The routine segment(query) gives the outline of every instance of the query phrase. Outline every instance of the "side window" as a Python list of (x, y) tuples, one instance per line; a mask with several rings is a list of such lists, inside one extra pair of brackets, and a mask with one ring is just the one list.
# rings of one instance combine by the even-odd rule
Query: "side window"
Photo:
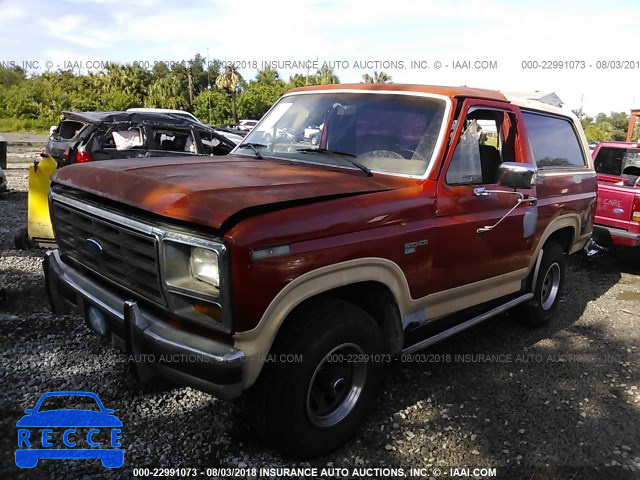
[(514, 155), (515, 137), (515, 121), (512, 115), (506, 112), (476, 109), (469, 112), (464, 121), (464, 129), (457, 144), (446, 174), (446, 182), (451, 185), (493, 184), (497, 182), (498, 168), (503, 161), (515, 161)]
[(524, 119), (531, 148), (537, 166), (541, 169), (568, 168), (581, 168), (586, 166), (586, 161), (577, 136), (571, 122), (564, 118), (529, 112), (524, 112)]
[(70, 120), (63, 120), (57, 129), (57, 133), (61, 139), (65, 140), (69, 140), (74, 138), (82, 129), (85, 125), (81, 122)]
[(210, 134), (206, 133), (200, 133), (202, 145), (203, 145), (203, 153), (207, 155), (215, 155), (216, 149), (221, 143), (219, 139)]
[(191, 132), (186, 131), (172, 130), (156, 130), (154, 133), (155, 142), (159, 149), (164, 151), (183, 152), (197, 153), (197, 149)]
[(474, 120), (465, 125), (465, 129), (457, 145), (451, 162), (447, 171), (446, 180), (448, 184), (471, 184), (482, 183), (482, 173), (480, 160), (479, 143), (481, 133), (477, 122)]
[(218, 137), (214, 134), (209, 132), (204, 132), (200, 131), (200, 138), (203, 148), (203, 153), (206, 155), (225, 155), (229, 153), (232, 149), (232, 147), (226, 143), (225, 143)]
[(126, 150), (143, 147), (144, 143), (144, 138), (141, 129), (137, 128), (132, 128), (125, 130), (115, 130), (106, 136), (103, 143), (102, 148), (107, 150), (114, 148), (117, 150)]

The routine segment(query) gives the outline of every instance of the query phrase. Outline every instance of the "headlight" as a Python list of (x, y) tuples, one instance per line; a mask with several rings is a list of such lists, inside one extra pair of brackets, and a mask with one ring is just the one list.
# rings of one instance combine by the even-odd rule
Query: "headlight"
[(164, 281), (171, 291), (185, 295), (198, 294), (210, 297), (219, 297), (221, 285), (224, 281), (221, 277), (220, 271), (222, 260), (220, 253), (214, 247), (200, 246), (167, 239), (163, 242), (164, 256)]
[(191, 275), (196, 279), (209, 284), (218, 289), (220, 285), (218, 258), (217, 252), (198, 247), (192, 247), (190, 257), (190, 267)]

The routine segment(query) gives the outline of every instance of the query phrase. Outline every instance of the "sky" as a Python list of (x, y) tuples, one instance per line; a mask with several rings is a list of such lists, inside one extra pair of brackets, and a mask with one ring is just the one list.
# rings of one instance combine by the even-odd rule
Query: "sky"
[(427, 0), (366, 1), (362, 0), (219, 0), (215, 1), (111, 0), (0, 0), (0, 64), (25, 66), (33, 73), (69, 67), (81, 72), (96, 71), (108, 60), (121, 63), (137, 61), (150, 66), (159, 61), (176, 62), (192, 58), (196, 53), (229, 62), (234, 62), (245, 79), (251, 79), (266, 62), (304, 62), (303, 68), (278, 70), (285, 80), (294, 73), (307, 74), (306, 64), (312, 69), (327, 62), (343, 82), (361, 82), (363, 74), (383, 70), (396, 82), (481, 87), (526, 94), (555, 92), (571, 110), (581, 108), (589, 115), (640, 108), (640, 51), (639, 47), (640, 1), (585, 1), (541, 0), (514, 2), (490, 0), (443, 2)]

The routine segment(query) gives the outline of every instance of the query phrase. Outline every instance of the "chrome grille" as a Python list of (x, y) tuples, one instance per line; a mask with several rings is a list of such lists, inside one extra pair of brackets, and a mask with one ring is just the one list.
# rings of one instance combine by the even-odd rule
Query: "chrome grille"
[[(157, 239), (152, 235), (138, 232), (94, 215), (54, 201), (53, 205), (56, 235), (56, 240), (61, 252), (65, 258), (92, 271), (97, 275), (107, 279), (122, 287), (157, 303), (165, 305), (160, 278)], [(87, 239), (93, 239), (99, 243), (102, 248), (102, 254), (91, 253), (86, 247)]]

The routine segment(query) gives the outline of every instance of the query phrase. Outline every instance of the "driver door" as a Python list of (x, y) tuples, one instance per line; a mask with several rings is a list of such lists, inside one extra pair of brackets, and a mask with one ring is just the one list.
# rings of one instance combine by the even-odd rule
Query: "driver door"
[[(537, 207), (525, 202), (505, 217), (520, 197), (511, 189), (498, 185), (498, 167), (503, 162), (529, 162), (528, 148), (523, 145), (523, 124), (519, 109), (495, 102), (468, 99), (464, 102), (442, 170), (439, 175), (436, 213), (437, 217), (431, 288), (431, 293), (436, 293), (431, 316), (448, 313), (518, 291), (527, 272), (537, 224)], [(535, 188), (519, 191), (526, 196), (535, 197)], [(500, 221), (499, 225), (489, 231), (481, 231), (483, 227), (494, 225)]]

